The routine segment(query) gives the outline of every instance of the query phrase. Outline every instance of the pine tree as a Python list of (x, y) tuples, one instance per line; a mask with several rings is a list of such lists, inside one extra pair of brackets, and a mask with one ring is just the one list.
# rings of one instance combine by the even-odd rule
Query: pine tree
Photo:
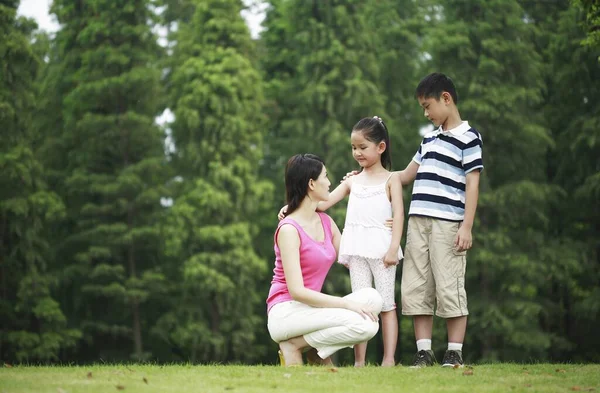
[(39, 361), (58, 360), (59, 352), (74, 345), (82, 334), (78, 329), (68, 329), (66, 319), (59, 304), (52, 295), (57, 279), (47, 271), (48, 243), (45, 228), (64, 214), (64, 206), (60, 198), (49, 190), (45, 182), (45, 171), (34, 152), (35, 143), (40, 137), (33, 132), (31, 117), (34, 112), (36, 91), (34, 84), (41, 60), (35, 54), (29, 41), (36, 26), (33, 21), (15, 16), (19, 1), (1, 1), (0, 6), (0, 30), (4, 39), (0, 42), (0, 55), (2, 70), (0, 77), (0, 184), (0, 317), (3, 322), (0, 331), (0, 357), (6, 360), (19, 361)]
[(377, 115), (385, 119), (385, 99), (379, 86), (380, 78), (379, 62), (376, 53), (376, 36), (367, 16), (370, 9), (363, 1), (324, 1), (273, 1), (267, 13), (263, 38), (266, 54), (266, 60), (263, 65), (268, 89), (270, 123), (264, 174), (281, 180), (281, 169), (292, 154), (303, 152), (312, 152), (323, 157), (334, 181), (355, 166), (350, 153), (349, 137), (352, 126), (362, 117)]
[(178, 20), (168, 81), (170, 102), (169, 106), (176, 117), (170, 128), (175, 150), (172, 156), (172, 162), (179, 180), (173, 205), (170, 210), (167, 225), (168, 256), (184, 265), (173, 275), (179, 284), (174, 290), (172, 311), (165, 314), (155, 332), (178, 350), (182, 356), (193, 362), (222, 361), (252, 361), (264, 354), (265, 348), (256, 344), (258, 335), (264, 332), (265, 320), (264, 304), (266, 293), (259, 292), (260, 282), (267, 281), (267, 263), (257, 255), (254, 242), (266, 208), (270, 208), (271, 185), (258, 179), (258, 167), (263, 150), (262, 81), (251, 59), (254, 45), (240, 12), (242, 6), (239, 0), (194, 0), (192, 18)]
[[(560, 240), (562, 252), (556, 259), (552, 276), (553, 285), (548, 294), (557, 305), (557, 309), (547, 321), (547, 327), (560, 335), (565, 344), (561, 347), (554, 346), (553, 357), (562, 360), (598, 361), (600, 342), (593, 333), (600, 313), (600, 290), (597, 284), (600, 279), (600, 246), (597, 233), (600, 223), (600, 210), (597, 203), (600, 197), (600, 89), (596, 81), (600, 77), (599, 46), (581, 45), (581, 41), (587, 35), (582, 23), (586, 15), (580, 7), (570, 6), (567, 0), (557, 3), (546, 19), (537, 21), (545, 45), (543, 50), (547, 84), (544, 111), (553, 139), (557, 142), (549, 157), (548, 178), (552, 183), (560, 185), (564, 192), (561, 202), (553, 212), (551, 230)], [(541, 13), (531, 13), (537, 17)]]
[(378, 64), (380, 69), (378, 85), (385, 97), (385, 112), (389, 116), (385, 120), (390, 132), (391, 152), (395, 170), (402, 170), (412, 158), (421, 138), (419, 132), (423, 122), (423, 115), (414, 96), (414, 91), (421, 77), (421, 72), (423, 52), (421, 35), (427, 29), (425, 14), (427, 1), (399, 1), (390, 0), (369, 3), (369, 8), (367, 14), (368, 26), (378, 26), (370, 33), (375, 35), (376, 43), (371, 51), (371, 56)]
[(75, 2), (56, 0), (52, 9), (62, 27), (56, 38), (58, 63), (52, 71), (69, 71), (58, 81), (50, 81), (61, 99), (60, 133), (54, 142), (63, 155), (63, 164), (57, 170), (62, 191), (69, 207), (68, 214), (73, 230), (61, 245), (72, 257), (68, 264), (71, 295), (78, 296), (71, 304), (88, 338), (96, 342), (95, 351), (102, 351), (105, 357), (123, 357), (122, 344), (133, 341), (132, 355), (137, 359), (145, 358), (143, 339), (154, 322), (152, 315), (160, 302), (164, 278), (161, 265), (162, 240), (158, 225), (163, 209), (159, 201), (167, 193), (163, 186), (166, 172), (161, 130), (153, 123), (159, 110), (160, 72), (154, 65), (159, 51), (149, 23), (153, 15), (146, 0), (122, 1), (102, 0)]

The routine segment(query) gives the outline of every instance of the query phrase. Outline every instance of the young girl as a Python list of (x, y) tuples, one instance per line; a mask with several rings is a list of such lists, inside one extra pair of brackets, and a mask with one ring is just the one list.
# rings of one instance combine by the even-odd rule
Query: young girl
[[(339, 262), (349, 268), (353, 292), (371, 286), (374, 278), (375, 287), (384, 300), (381, 315), (384, 350), (381, 366), (394, 366), (398, 332), (398, 322), (394, 297), (396, 266), (403, 257), (400, 245), (402, 233), (404, 214), (401, 183), (397, 173), (390, 172), (391, 163), (388, 131), (382, 120), (378, 117), (361, 119), (353, 128), (351, 138), (353, 157), (362, 168), (361, 173), (344, 180), (330, 195), (328, 200), (320, 202), (317, 207), (319, 211), (324, 211), (350, 194), (338, 257)], [(356, 368), (364, 365), (367, 346), (365, 342), (354, 346)], [(386, 220), (393, 215), (392, 230), (385, 226)], [(285, 206), (278, 216), (282, 217)]]

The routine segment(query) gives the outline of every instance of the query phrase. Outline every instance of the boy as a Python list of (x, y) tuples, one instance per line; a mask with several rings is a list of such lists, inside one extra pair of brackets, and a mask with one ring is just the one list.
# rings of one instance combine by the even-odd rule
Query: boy
[(434, 302), (437, 297), (436, 315), (447, 320), (448, 346), (442, 362), (443, 367), (463, 367), (462, 346), (466, 330), (468, 310), (464, 282), (466, 263), (466, 251), (473, 245), (471, 232), (477, 204), (480, 172), (483, 168), (482, 155), (482, 142), (480, 134), (466, 122), (462, 121), (457, 106), (458, 98), (454, 84), (450, 78), (440, 73), (432, 73), (421, 80), (416, 90), (416, 96), (427, 118), (438, 128), (425, 136), (416, 154), (406, 168), (400, 172), (403, 186), (415, 181), (410, 208), (401, 286), (402, 302), (402, 313), (413, 317), (417, 350), (412, 367), (426, 367), (437, 363), (431, 347)]

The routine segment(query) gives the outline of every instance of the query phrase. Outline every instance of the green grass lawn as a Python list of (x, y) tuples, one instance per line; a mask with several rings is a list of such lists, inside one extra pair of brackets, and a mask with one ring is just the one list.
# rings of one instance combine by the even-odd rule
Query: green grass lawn
[(286, 368), (274, 366), (265, 366), (121, 365), (67, 366), (58, 367), (6, 366), (0, 369), (0, 393), (43, 392), (59, 393), (142, 392), (197, 392), (202, 393), (225, 392), (307, 392), (311, 393), (394, 392), (459, 392), (463, 393), (494, 392), (547, 392), (600, 391), (600, 365), (540, 365), (494, 364), (461, 369), (443, 369), (438, 366), (425, 369), (414, 369), (400, 366), (386, 369), (374, 366), (361, 369), (349, 367), (302, 367)]

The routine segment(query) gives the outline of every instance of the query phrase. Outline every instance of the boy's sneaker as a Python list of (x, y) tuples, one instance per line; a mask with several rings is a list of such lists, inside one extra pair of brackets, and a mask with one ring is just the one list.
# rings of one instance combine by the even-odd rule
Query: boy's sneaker
[(447, 350), (443, 358), (442, 367), (447, 367), (462, 368), (463, 366), (462, 351), (456, 350)]
[(431, 350), (419, 350), (415, 355), (413, 361), (412, 368), (420, 368), (432, 366), (436, 363), (434, 352)]

